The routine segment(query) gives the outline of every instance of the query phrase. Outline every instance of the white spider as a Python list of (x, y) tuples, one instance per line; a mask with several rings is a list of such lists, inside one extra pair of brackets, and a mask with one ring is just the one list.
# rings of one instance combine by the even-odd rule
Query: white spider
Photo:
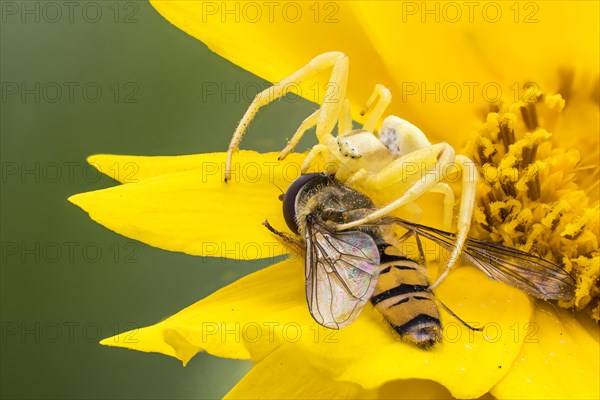
[[(383, 122), (377, 137), (374, 133), (375, 128), (391, 100), (391, 92), (382, 85), (376, 85), (361, 114), (368, 115), (362, 129), (353, 131), (349, 100), (345, 98), (349, 61), (347, 56), (340, 52), (329, 52), (317, 56), (305, 66), (281, 81), (277, 85), (258, 94), (241, 120), (229, 144), (225, 173), (225, 182), (230, 179), (232, 154), (237, 150), (244, 133), (259, 108), (283, 96), (293, 87), (316, 76), (327, 69), (332, 70), (325, 94), (326, 99), (336, 98), (341, 101), (328, 101), (304, 120), (285, 148), (281, 151), (279, 159), (283, 159), (296, 147), (305, 131), (316, 125), (316, 135), (319, 143), (311, 149), (302, 165), (301, 171), (305, 172), (318, 155), (323, 156), (329, 165), (334, 165), (336, 178), (348, 186), (360, 187), (375, 191), (410, 182), (411, 186), (393, 201), (362, 219), (336, 226), (337, 230), (344, 230), (365, 224), (383, 217), (404, 206), (409, 205), (428, 192), (438, 192), (444, 194), (444, 227), (447, 231), (451, 226), (454, 203), (454, 193), (448, 184), (443, 181), (449, 166), (456, 166), (462, 174), (462, 191), (455, 245), (443, 271), (430, 289), (437, 287), (446, 276), (459, 257), (466, 239), (472, 218), (478, 174), (473, 162), (464, 155), (456, 155), (453, 148), (446, 142), (431, 144), (419, 128), (396, 116), (388, 116)], [(331, 135), (337, 122), (338, 136)]]

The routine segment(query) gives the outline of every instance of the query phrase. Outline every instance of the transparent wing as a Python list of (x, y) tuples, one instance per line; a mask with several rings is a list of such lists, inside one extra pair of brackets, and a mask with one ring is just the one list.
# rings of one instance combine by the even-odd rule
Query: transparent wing
[(305, 264), (306, 274), (306, 293), (309, 309), (314, 319), (323, 326), (334, 329), (339, 329), (352, 323), (358, 316), (364, 305), (372, 296), (378, 277), (380, 256), (378, 248), (372, 237), (365, 233), (356, 231), (342, 232), (333, 232), (317, 220), (313, 220), (306, 225), (305, 236), (307, 247)]
[[(463, 251), (463, 255), (466, 259), (485, 273), (491, 278), (508, 284), (538, 298), (548, 300), (569, 300), (574, 297), (575, 283), (573, 277), (559, 266), (549, 261), (529, 253), (490, 242), (468, 238)], [(394, 218), (395, 222), (419, 235), (432, 240), (448, 250), (454, 247), (455, 234), (429, 227)]]

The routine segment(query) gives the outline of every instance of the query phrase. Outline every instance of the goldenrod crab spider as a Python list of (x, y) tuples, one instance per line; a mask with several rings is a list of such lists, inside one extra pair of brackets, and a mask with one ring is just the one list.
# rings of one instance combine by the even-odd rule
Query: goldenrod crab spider
[[(279, 159), (284, 159), (294, 148), (308, 129), (316, 125), (316, 135), (319, 143), (310, 150), (301, 168), (303, 174), (316, 157), (321, 154), (329, 165), (336, 165), (335, 177), (348, 186), (363, 184), (374, 190), (381, 190), (407, 179), (406, 166), (410, 164), (419, 166), (424, 159), (436, 158), (436, 168), (420, 171), (422, 176), (398, 198), (381, 208), (361, 219), (336, 226), (337, 230), (345, 230), (372, 222), (388, 215), (401, 207), (409, 205), (428, 192), (436, 192), (444, 194), (444, 229), (450, 229), (454, 205), (454, 193), (448, 184), (443, 182), (445, 167), (452, 164), (458, 167), (462, 175), (462, 190), (460, 210), (458, 215), (455, 245), (441, 274), (431, 286), (432, 290), (441, 283), (460, 256), (472, 220), (478, 174), (473, 162), (463, 155), (456, 155), (454, 149), (446, 143), (431, 144), (422, 131), (410, 123), (396, 116), (387, 116), (375, 137), (374, 131), (391, 99), (391, 92), (382, 85), (376, 85), (361, 114), (367, 116), (361, 130), (352, 130), (352, 120), (349, 100), (345, 98), (349, 64), (348, 56), (340, 52), (329, 52), (320, 55), (273, 87), (267, 89), (257, 95), (241, 120), (229, 144), (225, 172), (225, 183), (230, 179), (232, 155), (237, 149), (245, 131), (259, 108), (285, 95), (294, 85), (308, 80), (329, 69), (331, 73), (324, 98), (328, 99), (312, 114), (305, 119), (280, 154)], [(338, 136), (331, 135), (337, 122)]]

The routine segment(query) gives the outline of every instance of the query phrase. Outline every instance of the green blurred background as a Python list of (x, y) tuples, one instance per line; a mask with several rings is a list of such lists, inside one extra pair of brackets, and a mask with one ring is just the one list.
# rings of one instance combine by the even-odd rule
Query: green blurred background
[[(268, 265), (271, 261), (235, 262), (217, 259), (209, 260), (160, 250), (123, 237), (91, 221), (86, 214), (66, 200), (70, 195), (116, 185), (111, 179), (97, 174), (85, 161), (88, 155), (99, 153), (150, 155), (171, 155), (223, 151), (257, 87), (265, 87), (267, 83), (212, 53), (205, 45), (172, 26), (145, 1), (79, 1), (73, 2), (1, 1), (1, 31), (1, 239), (2, 249), (1, 286), (1, 398), (215, 398), (223, 396), (250, 368), (249, 362), (219, 359), (205, 354), (198, 355), (184, 368), (174, 358), (100, 346), (98, 340), (129, 329), (155, 323), (245, 275)], [(267, 107), (254, 122), (242, 147), (268, 151), (281, 150), (286, 138), (315, 107), (304, 100), (289, 98)], [(224, 87), (237, 93), (220, 96)]]

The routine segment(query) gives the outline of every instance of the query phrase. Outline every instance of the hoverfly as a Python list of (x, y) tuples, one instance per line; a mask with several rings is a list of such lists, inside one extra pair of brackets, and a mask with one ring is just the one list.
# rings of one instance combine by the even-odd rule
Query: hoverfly
[[(265, 221), (265, 226), (291, 246), (305, 255), (306, 296), (310, 313), (319, 324), (332, 329), (340, 329), (352, 323), (369, 300), (401, 337), (423, 348), (427, 348), (442, 340), (442, 328), (435, 298), (428, 281), (419, 236), (430, 239), (447, 249), (453, 249), (455, 234), (392, 217), (386, 217), (371, 225), (362, 225), (350, 230), (338, 231), (336, 226), (357, 220), (374, 210), (375, 206), (369, 197), (340, 183), (332, 177), (319, 173), (303, 175), (294, 182), (283, 196), (284, 217), (289, 229), (301, 236), (301, 240), (276, 230)], [(525, 252), (493, 243), (467, 238), (463, 256), (491, 278), (511, 285), (535, 297), (546, 300), (564, 300), (574, 296), (575, 283), (572, 277), (557, 265)], [(407, 229), (403, 238), (414, 235), (421, 253), (419, 260), (387, 253), (391, 246), (388, 238), (395, 223)]]

